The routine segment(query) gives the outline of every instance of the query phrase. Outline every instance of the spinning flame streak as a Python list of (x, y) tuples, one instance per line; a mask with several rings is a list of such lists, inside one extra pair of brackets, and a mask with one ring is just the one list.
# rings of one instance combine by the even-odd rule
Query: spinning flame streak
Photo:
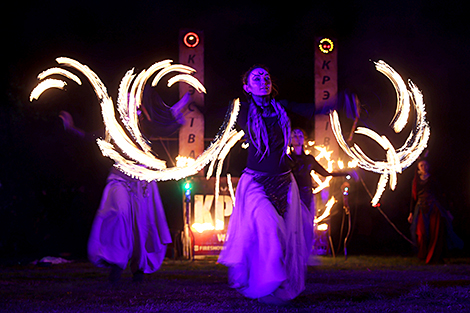
[(314, 223), (318, 225), (320, 223), (330, 215), (331, 209), (333, 206), (337, 201), (334, 197), (331, 197), (327, 202), (325, 206), (325, 209), (321, 216), (317, 217), (315, 217), (314, 222)]
[[(150, 144), (142, 135), (139, 129), (137, 110), (141, 104), (144, 87), (150, 77), (157, 73), (151, 84), (155, 87), (164, 75), (174, 72), (180, 73), (168, 80), (168, 88), (177, 82), (184, 82), (192, 86), (198, 92), (206, 92), (205, 88), (192, 74), (195, 70), (187, 66), (172, 63), (171, 59), (155, 63), (149, 68), (136, 75), (133, 70), (129, 70), (121, 81), (118, 93), (117, 108), (124, 126), (134, 139), (132, 140), (116, 119), (113, 100), (109, 97), (105, 86), (94, 72), (86, 66), (70, 58), (61, 57), (56, 60), (60, 65), (73, 68), (83, 74), (90, 82), (100, 103), (106, 134), (104, 139), (96, 139), (103, 155), (112, 159), (115, 167), (132, 177), (145, 181), (179, 179), (195, 174), (211, 161), (217, 159), (228, 141), (233, 137), (233, 131), (240, 105), (238, 99), (234, 100), (224, 123), (224, 127), (211, 144), (197, 159), (191, 162), (187, 162), (168, 169), (165, 162), (153, 156), (150, 152)], [(39, 74), (38, 79), (42, 81), (31, 92), (30, 101), (38, 100), (41, 94), (52, 87), (62, 89), (66, 86), (66, 82), (61, 80), (46, 78), (52, 75), (61, 75), (81, 85), (80, 79), (69, 71), (59, 68), (51, 68)], [(118, 149), (124, 153), (119, 153)]]
[(397, 106), (395, 115), (390, 125), (396, 133), (401, 132), (405, 126), (410, 112), (410, 99), (413, 104), (416, 112), (416, 116), (415, 127), (411, 131), (403, 146), (396, 150), (386, 136), (381, 136), (372, 130), (364, 127), (359, 127), (355, 133), (365, 135), (376, 141), (386, 152), (386, 161), (375, 161), (369, 158), (360, 148), (356, 143), (352, 148), (346, 142), (342, 134), (338, 115), (336, 111), (330, 112), (330, 119), (333, 131), (337, 141), (340, 146), (346, 154), (356, 161), (358, 166), (366, 170), (375, 172), (381, 174), (377, 187), (376, 192), (371, 202), (375, 206), (379, 201), (382, 194), (386, 187), (388, 180), (390, 180), (390, 187), (393, 191), (397, 183), (397, 174), (401, 172), (412, 164), (420, 155), (426, 147), (430, 134), (430, 128), (425, 118), (426, 113), (422, 93), (412, 81), (408, 79), (408, 88), (399, 74), (391, 67), (383, 61), (378, 61), (375, 64), (377, 70), (385, 75), (392, 83), (397, 93)]
[[(132, 69), (126, 73), (121, 82), (118, 94), (117, 108), (123, 124), (134, 139), (132, 140), (116, 119), (114, 111), (114, 103), (108, 94), (105, 86), (94, 72), (86, 66), (72, 59), (62, 57), (55, 60), (61, 65), (73, 68), (82, 73), (90, 82), (100, 103), (107, 137), (96, 140), (103, 155), (113, 159), (117, 168), (132, 177), (147, 181), (179, 179), (195, 174), (210, 162), (208, 177), (212, 175), (214, 165), (218, 162), (216, 177), (220, 176), (222, 163), (230, 148), (243, 136), (243, 132), (233, 130), (239, 110), (240, 104), (238, 99), (234, 100), (221, 130), (212, 143), (197, 159), (168, 169), (165, 162), (153, 156), (150, 152), (150, 144), (142, 135), (139, 129), (137, 111), (141, 104), (144, 86), (151, 77), (156, 73), (151, 86), (156, 86), (165, 75), (174, 72), (181, 73), (168, 80), (168, 88), (177, 82), (185, 82), (192, 86), (199, 92), (206, 92), (204, 87), (192, 74), (195, 70), (185, 65), (172, 64), (171, 60), (159, 61), (137, 76)], [(387, 138), (367, 128), (359, 127), (355, 132), (369, 137), (381, 145), (386, 152), (386, 161), (373, 161), (355, 144), (351, 148), (346, 142), (342, 134), (337, 111), (330, 112), (330, 119), (335, 137), (343, 151), (355, 161), (360, 168), (381, 174), (376, 192), (372, 200), (373, 205), (377, 204), (389, 180), (391, 189), (394, 190), (397, 183), (397, 175), (412, 164), (419, 156), (426, 146), (430, 135), (430, 128), (425, 119), (425, 107), (422, 94), (416, 85), (409, 79), (407, 87), (400, 75), (385, 62), (379, 61), (375, 63), (377, 70), (385, 75), (392, 83), (397, 93), (397, 107), (391, 126), (397, 133), (402, 131), (406, 124), (412, 102), (416, 111), (416, 124), (402, 147), (396, 150)], [(40, 82), (31, 92), (30, 101), (38, 100), (42, 93), (51, 88), (62, 89), (68, 84), (62, 80), (47, 78), (52, 75), (61, 75), (81, 85), (80, 79), (70, 71), (60, 68), (51, 68), (37, 75)]]
[[(321, 179), (319, 175), (313, 171), (311, 171), (310, 175), (315, 182), (318, 186), (312, 190), (313, 195), (318, 193), (324, 189), (329, 187), (330, 181), (331, 181), (333, 177), (329, 176), (322, 180)], [(319, 151), (319, 154), (314, 158), (318, 161), (322, 159), (323, 158), (326, 160), (327, 164), (327, 171), (331, 172), (333, 169), (333, 162), (330, 158), (333, 151), (329, 151), (323, 146), (314, 146), (315, 149)]]

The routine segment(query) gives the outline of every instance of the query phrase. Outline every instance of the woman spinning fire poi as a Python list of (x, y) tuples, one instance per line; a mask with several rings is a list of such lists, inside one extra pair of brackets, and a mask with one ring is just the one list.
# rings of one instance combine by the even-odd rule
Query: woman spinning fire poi
[(307, 210), (301, 203), (298, 187), (291, 172), (287, 152), (290, 139), (290, 122), (285, 110), (291, 110), (311, 118), (314, 113), (314, 106), (295, 105), (275, 100), (276, 91), (273, 87), (270, 74), (266, 68), (261, 66), (254, 66), (243, 77), (243, 88), (247, 95), (248, 103), (242, 103), (238, 123), (244, 130), (249, 143), (247, 165), (239, 181), (236, 193), (236, 204), (228, 226), (228, 239), (219, 258), (219, 262), (229, 267), (229, 281), (231, 285), (248, 298), (257, 298), (262, 302), (278, 304), (284, 303), (298, 296), (305, 288), (306, 263), (308, 255), (302, 224), (302, 209)]
[[(110, 171), (100, 204), (93, 223), (88, 243), (88, 258), (97, 266), (110, 268), (109, 281), (114, 284), (119, 281), (121, 274), (128, 264), (133, 275), (133, 281), (143, 281), (144, 274), (153, 273), (159, 269), (165, 256), (168, 244), (172, 241), (164, 210), (156, 181), (149, 182), (133, 178), (113, 167)], [(171, 107), (166, 106), (153, 88), (145, 88), (141, 114), (139, 114), (139, 123), (145, 134), (150, 137), (159, 134), (170, 134), (178, 130), (184, 122), (182, 111), (189, 101), (190, 97), (188, 93), (176, 104)], [(95, 141), (96, 134), (87, 133), (75, 125), (72, 117), (68, 112), (62, 111), (60, 115), (66, 130), (79, 136), (88, 141)]]

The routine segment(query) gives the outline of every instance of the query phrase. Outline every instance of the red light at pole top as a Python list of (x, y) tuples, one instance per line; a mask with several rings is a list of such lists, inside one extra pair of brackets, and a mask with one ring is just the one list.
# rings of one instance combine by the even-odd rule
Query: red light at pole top
[(199, 37), (196, 33), (192, 32), (189, 32), (184, 36), (183, 41), (184, 43), (187, 47), (192, 48), (196, 47), (199, 43)]

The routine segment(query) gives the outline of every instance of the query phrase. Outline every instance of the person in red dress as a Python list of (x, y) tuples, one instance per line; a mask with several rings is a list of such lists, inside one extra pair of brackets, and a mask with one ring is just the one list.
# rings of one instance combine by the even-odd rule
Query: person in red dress
[(412, 196), (409, 216), (408, 220), (411, 225), (411, 233), (418, 251), (418, 258), (427, 264), (443, 262), (443, 253), (446, 248), (462, 248), (463, 244), (462, 240), (453, 232), (452, 223), (453, 217), (449, 211), (444, 207), (439, 185), (436, 179), (431, 175), (429, 161), (425, 158), (420, 158), (417, 164), (416, 170), (412, 185)]

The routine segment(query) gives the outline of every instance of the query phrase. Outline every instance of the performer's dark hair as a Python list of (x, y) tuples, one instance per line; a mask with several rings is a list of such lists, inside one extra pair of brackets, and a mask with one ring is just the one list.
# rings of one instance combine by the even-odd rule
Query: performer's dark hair
[[(270, 151), (268, 135), (265, 123), (262, 118), (262, 108), (255, 104), (251, 95), (245, 92), (249, 105), (247, 125), (248, 125), (248, 135), (251, 142), (256, 150), (256, 155), (261, 155), (261, 159), (263, 159), (265, 155), (269, 155)], [(273, 99), (277, 95), (277, 91), (272, 84), (272, 91), (267, 100), (276, 114), (279, 118), (279, 123), (284, 134), (284, 145), (285, 147), (284, 151), (286, 152), (290, 141), (290, 121), (283, 107)], [(254, 65), (245, 73), (242, 79), (243, 85), (247, 85), (249, 80), (249, 76), (254, 69), (261, 68), (267, 71), (271, 77), (268, 67), (261, 65)]]
[(425, 150), (420, 156), (417, 160), (416, 163), (415, 172), (412, 184), (412, 197), (415, 201), (417, 198), (417, 188), (419, 179), (419, 175), (418, 170), (419, 172), (419, 168), (418, 166), (420, 162), (424, 161), (428, 163), (429, 166), (429, 163), (428, 158), (429, 150)]

